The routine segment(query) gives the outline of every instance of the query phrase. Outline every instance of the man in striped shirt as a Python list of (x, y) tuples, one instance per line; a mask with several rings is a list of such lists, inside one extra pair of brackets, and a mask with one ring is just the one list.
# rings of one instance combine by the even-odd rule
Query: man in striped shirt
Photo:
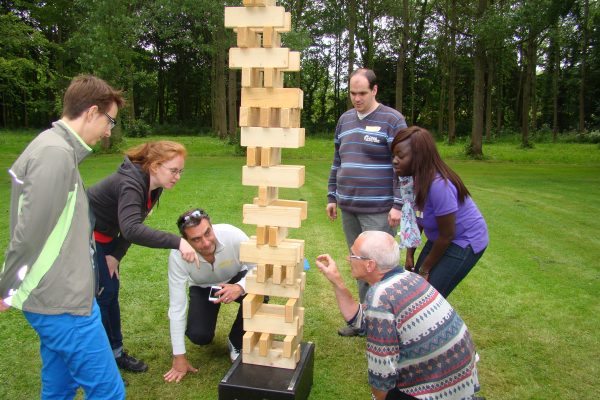
[[(353, 108), (344, 113), (338, 120), (334, 141), (335, 151), (328, 184), (328, 194), (327, 215), (333, 222), (337, 217), (337, 206), (342, 210), (342, 223), (348, 247), (352, 245), (359, 234), (367, 230), (380, 230), (394, 235), (401, 216), (401, 202), (397, 181), (394, 177), (391, 143), (399, 130), (407, 127), (404, 117), (398, 111), (377, 102), (376, 97), (378, 87), (373, 70), (361, 68), (350, 74), (349, 91)], [(368, 287), (368, 283), (358, 280), (359, 298), (363, 303)], [(363, 332), (344, 327), (337, 332), (343, 336), (354, 336)]]
[(371, 285), (364, 304), (356, 303), (347, 288), (334, 260), (327, 254), (318, 256), (315, 264), (333, 285), (339, 308), (348, 325), (366, 331), (366, 349), (368, 364), (368, 378), (373, 398), (378, 400), (435, 399), (457, 400), (462, 399), (474, 400), (479, 387), (476, 364), (477, 355), (467, 327), (449, 303), (421, 276), (405, 270), (399, 265), (400, 251), (393, 237), (382, 231), (368, 231), (360, 234), (351, 248), (348, 259), (353, 277), (364, 280)]

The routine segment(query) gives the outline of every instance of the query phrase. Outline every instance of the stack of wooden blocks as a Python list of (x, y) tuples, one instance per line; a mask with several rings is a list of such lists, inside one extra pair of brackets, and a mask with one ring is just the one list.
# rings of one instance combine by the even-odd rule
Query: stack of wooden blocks
[[(298, 88), (284, 88), (284, 72), (300, 71), (300, 53), (281, 47), (280, 34), (291, 30), (291, 15), (282, 7), (276, 6), (276, 0), (243, 0), (244, 7), (225, 7), (225, 26), (237, 32), (237, 47), (229, 49), (229, 68), (241, 69), (241, 104), (240, 111), (241, 145), (247, 147), (247, 164), (243, 167), (242, 185), (258, 186), (258, 195), (251, 204), (243, 205), (243, 223), (256, 225), (256, 235), (241, 245), (240, 256), (242, 261), (256, 264), (257, 268), (246, 276), (246, 296), (243, 303), (244, 328), (246, 332), (243, 342), (242, 363), (294, 369), (300, 359), (304, 320), (302, 300), (306, 277), (304, 270), (304, 241), (287, 238), (289, 228), (298, 228), (307, 216), (307, 202), (279, 199), (279, 188), (300, 188), (304, 183), (304, 165), (281, 165), (281, 148), (298, 148), (304, 146), (305, 132), (300, 126), (300, 112), (303, 106), (303, 92)], [(270, 296), (272, 305), (263, 303), (264, 296)]]

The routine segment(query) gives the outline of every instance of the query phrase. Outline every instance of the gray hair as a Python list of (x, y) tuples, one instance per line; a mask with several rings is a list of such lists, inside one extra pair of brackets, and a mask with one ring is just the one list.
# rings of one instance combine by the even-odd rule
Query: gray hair
[(382, 231), (365, 231), (358, 236), (364, 238), (359, 249), (362, 256), (367, 257), (375, 261), (380, 270), (389, 270), (399, 265), (400, 257), (400, 253), (399, 246), (391, 235)]

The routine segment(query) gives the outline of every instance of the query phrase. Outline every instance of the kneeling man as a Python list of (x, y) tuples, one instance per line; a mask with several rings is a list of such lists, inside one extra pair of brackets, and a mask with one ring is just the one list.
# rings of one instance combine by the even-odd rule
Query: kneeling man
[(476, 365), (477, 355), (467, 327), (449, 303), (421, 276), (405, 270), (399, 265), (399, 248), (393, 237), (387, 233), (379, 231), (366, 231), (359, 235), (350, 250), (349, 261), (353, 278), (366, 281), (370, 286), (364, 304), (356, 303), (345, 285), (334, 260), (327, 254), (318, 256), (316, 262), (317, 267), (333, 285), (339, 308), (349, 326), (358, 329), (365, 329), (367, 341), (368, 377), (373, 399), (474, 399), (474, 393), (479, 390)]
[[(231, 360), (235, 360), (240, 352), (244, 335), (241, 303), (245, 294), (245, 275), (254, 265), (243, 264), (239, 259), (240, 244), (250, 239), (245, 233), (232, 225), (223, 224), (212, 225), (208, 215), (203, 209), (195, 209), (182, 214), (178, 219), (177, 224), (182, 237), (187, 240), (198, 253), (200, 262), (199, 266), (183, 260), (179, 251), (171, 251), (168, 264), (170, 330), (173, 353), (172, 367), (163, 377), (168, 382), (179, 381), (189, 372), (198, 372), (187, 360), (184, 333), (194, 344), (203, 345), (211, 343), (214, 337), (217, 319), (221, 304), (240, 303), (236, 318), (230, 330), (228, 342)], [(211, 293), (211, 286), (220, 286), (221, 290)], [(186, 290), (189, 285), (189, 308)], [(219, 297), (215, 300), (209, 298)]]

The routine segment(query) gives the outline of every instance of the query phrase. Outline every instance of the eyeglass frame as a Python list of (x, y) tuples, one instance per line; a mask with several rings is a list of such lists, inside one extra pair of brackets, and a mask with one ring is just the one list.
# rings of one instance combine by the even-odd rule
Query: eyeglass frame
[(177, 175), (181, 176), (183, 174), (184, 170), (185, 169), (180, 169), (174, 168), (176, 167), (171, 168), (164, 166), (165, 165), (161, 163), (160, 166), (162, 166), (168, 170), (171, 174), (173, 176), (177, 176)]
[(187, 228), (196, 226), (200, 224), (202, 220), (206, 219), (210, 222), (210, 216), (206, 212), (206, 211), (200, 208), (197, 208), (186, 212), (178, 217), (177, 224), (179, 230), (182, 236), (185, 236), (185, 229)]
[(110, 128), (108, 129), (112, 130), (116, 125), (117, 123), (117, 121), (107, 113), (105, 112), (102, 113), (109, 119)]
[(372, 260), (372, 258), (363, 256), (356, 255), (351, 252), (350, 251), (349, 257), (350, 259), (363, 260)]

